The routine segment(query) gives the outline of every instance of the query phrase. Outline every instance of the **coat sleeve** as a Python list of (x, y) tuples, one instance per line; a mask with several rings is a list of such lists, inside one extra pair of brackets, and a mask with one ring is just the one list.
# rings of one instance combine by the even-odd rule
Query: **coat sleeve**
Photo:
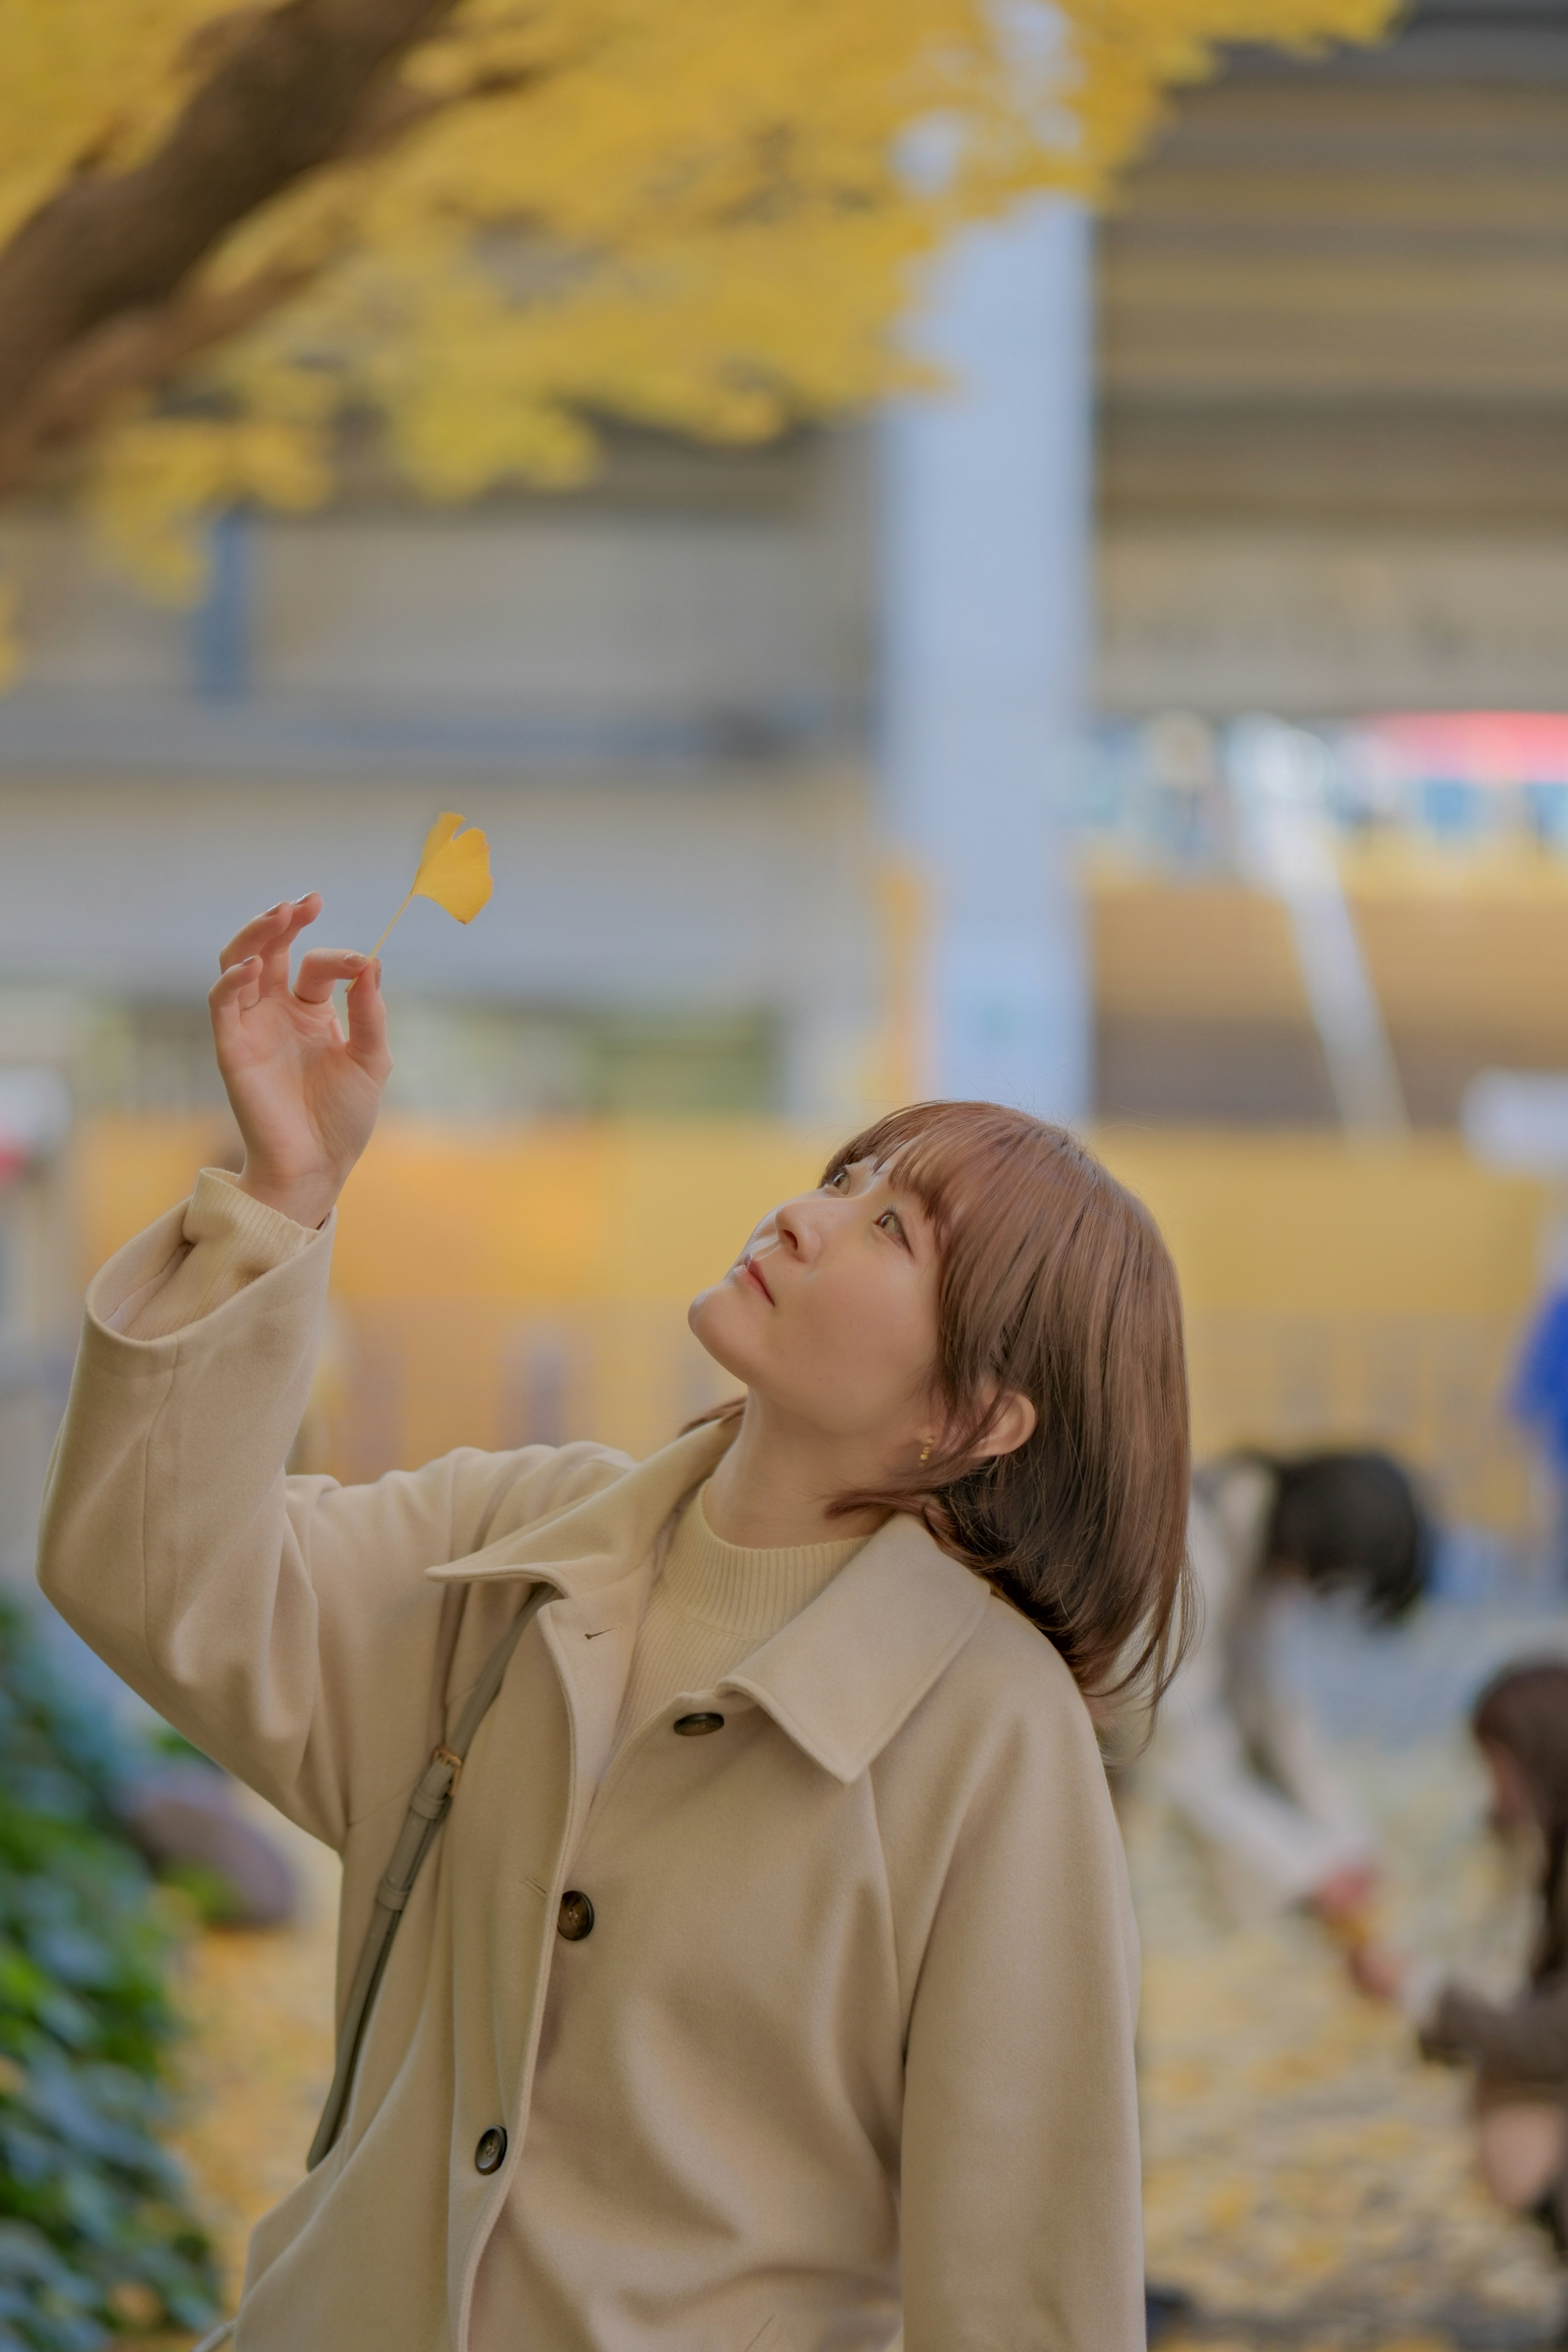
[[(1376, 1843), (1348, 1802), (1337, 1806), (1338, 1782), (1322, 1754), (1314, 1728), (1295, 1710), (1290, 1726), (1275, 1725), (1270, 1753), (1285, 1752), (1280, 1777), (1291, 1785), (1276, 1790), (1264, 1781), (1249, 1759), (1240, 1729), (1229, 1709), (1218, 1697), (1197, 1705), (1173, 1684), (1158, 1738), (1157, 1773), (1166, 1796), (1194, 1829), (1243, 1871), (1277, 1906), (1302, 1900), (1340, 1869), (1375, 1860)], [(1303, 1800), (1310, 1777), (1315, 1810)]]
[(120, 1301), (114, 1311), (113, 1328), (125, 1335), (144, 1339), (168, 1336), (212, 1312), (255, 1280), (309, 1246), (314, 1232), (242, 1192), (233, 1175), (221, 1169), (204, 1169), (183, 1216), (182, 1242), (150, 1280)]
[(307, 1399), (326, 1297), (332, 1226), (200, 1318), (157, 1338), (138, 1339), (114, 1328), (124, 1303), (157, 1288), (160, 1273), (184, 1246), (184, 1210), (173, 1211), (111, 1259), (91, 1286), (68, 1406), (51, 1463), (40, 1530), (39, 1584), (64, 1617), (118, 1674), (193, 1742), (321, 1840), (340, 1846), (351, 1823), (405, 1784), (426, 1728), (442, 1636), (443, 1593), (423, 1572), (564, 1506), (613, 1460), (594, 1448), (536, 1449), (496, 1456), (468, 1450), (359, 1488), (284, 1472)]
[[(920, 1961), (906, 2048), (902, 2200), (905, 2352), (1143, 2352), (1145, 2334), (1139, 2141), (1134, 2073), (1138, 1954), (1124, 1860), (1092, 1728), (1065, 1669), (1052, 1652), (1039, 1711), (999, 1727), (965, 1790), (937, 1906)], [(1020, 1624), (1011, 1638), (1046, 1647)]]
[[(1166, 1795), (1188, 1823), (1276, 1906), (1303, 1899), (1338, 1870), (1375, 1858), (1376, 1843), (1301, 1705), (1269, 1683), (1268, 1643), (1247, 1584), (1251, 1564), (1233, 1557), (1227, 1529), (1196, 1498), (1188, 1527), (1188, 1549), (1203, 1607), (1197, 1637), (1164, 1696), (1151, 1761)], [(1280, 1785), (1271, 1785), (1254, 1765), (1228, 1684), (1228, 1650), (1242, 1626), (1254, 1637), (1244, 1643), (1259, 1745), (1274, 1769)]]

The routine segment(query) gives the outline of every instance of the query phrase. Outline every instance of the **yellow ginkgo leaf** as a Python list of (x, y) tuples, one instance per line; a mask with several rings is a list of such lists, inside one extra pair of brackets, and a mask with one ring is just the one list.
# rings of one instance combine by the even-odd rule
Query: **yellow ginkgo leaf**
[(415, 895), (429, 898), (464, 924), (470, 922), (493, 895), (486, 835), (477, 826), (461, 834), (464, 818), (455, 813), (442, 813), (427, 835), (413, 885), (371, 950), (372, 956), (377, 953)]
[(427, 835), (411, 894), (430, 898), (464, 924), (471, 921), (493, 894), (486, 836), (477, 826), (459, 834), (464, 819), (456, 814), (444, 813)]

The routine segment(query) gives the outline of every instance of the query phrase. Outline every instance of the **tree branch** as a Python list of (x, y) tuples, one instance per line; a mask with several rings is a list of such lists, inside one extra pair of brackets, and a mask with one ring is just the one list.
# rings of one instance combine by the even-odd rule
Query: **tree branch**
[(16, 426), (0, 443), (0, 498), (22, 487), (38, 466), (89, 436), (119, 402), (163, 380), (203, 352), (229, 340), (294, 297), (317, 273), (312, 266), (278, 264), (260, 269), (238, 284), (217, 292), (188, 291), (154, 309), (124, 312), (80, 340), (46, 371)]
[[(456, 0), (290, 0), (266, 12), (237, 12), (212, 65), (155, 154), (126, 173), (81, 170), (24, 223), (0, 255), (0, 485), (19, 479), (43, 440), (58, 440), (69, 414), (98, 415), (112, 393), (89, 388), (147, 380), (131, 358), (163, 337), (178, 341), (178, 308), (161, 324), (155, 318), (235, 226), (302, 176), (361, 145), (378, 114), (397, 113), (392, 91), (402, 58), (451, 14)], [(217, 338), (206, 332), (183, 354)]]

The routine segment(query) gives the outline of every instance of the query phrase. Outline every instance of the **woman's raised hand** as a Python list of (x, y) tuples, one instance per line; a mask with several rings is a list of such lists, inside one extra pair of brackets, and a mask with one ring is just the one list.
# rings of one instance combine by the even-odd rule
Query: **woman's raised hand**
[[(220, 954), (221, 977), (208, 995), (218, 1063), (246, 1152), (239, 1187), (308, 1227), (323, 1223), (373, 1129), (382, 1089), (392, 1067), (378, 961), (354, 951), (315, 950), (304, 955), (292, 986), (289, 963), (294, 939), (319, 915), (321, 900), (314, 891), (297, 902), (283, 901), (243, 928)], [(347, 980), (348, 1036), (342, 1034), (331, 999), (335, 984)]]

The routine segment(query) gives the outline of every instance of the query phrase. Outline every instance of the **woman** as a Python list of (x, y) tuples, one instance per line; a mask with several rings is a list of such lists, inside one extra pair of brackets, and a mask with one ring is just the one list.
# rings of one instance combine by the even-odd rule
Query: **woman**
[(1414, 1605), (1429, 1579), (1433, 1535), (1408, 1473), (1389, 1456), (1374, 1451), (1338, 1451), (1288, 1457), (1240, 1452), (1205, 1466), (1195, 1477), (1188, 1531), (1189, 1555), (1201, 1603), (1201, 1633), (1169, 1686), (1154, 1749), (1155, 1769), (1166, 1794), (1207, 1846), (1234, 1910), (1245, 1919), (1300, 1903), (1350, 1937), (1373, 1895), (1377, 1873), (1376, 1839), (1300, 1697), (1280, 1680), (1281, 1612), (1295, 1593), (1353, 1593), (1373, 1623), (1392, 1624)]
[[(745, 1387), (745, 1400), (640, 1465), (591, 1444), (449, 1458), (357, 1490), (283, 1472), (310, 1375), (338, 1191), (369, 1138), (390, 1060), (376, 965), (343, 953), (308, 953), (291, 988), (291, 943), (319, 909), (315, 896), (269, 910), (230, 943), (211, 1003), (219, 1060), (246, 1149), (237, 1181), (215, 1172), (98, 1276), (46, 1510), (41, 1580), (68, 1618), (163, 1715), (344, 1857), (340, 2011), (371, 1919), (402, 1911), (341, 2117), (319, 2137), (319, 2162), (254, 2234), (235, 2336), (239, 2352), (1131, 2352), (1144, 2341), (1133, 2041), (1136, 1961), (1125, 1875), (1085, 1696), (1162, 1666), (1181, 1601), (1187, 1456), (1179, 1305), (1171, 1263), (1149, 1218), (1064, 1132), (988, 1105), (930, 1105), (887, 1118), (837, 1153), (818, 1190), (776, 1209), (690, 1314), (698, 1339)], [(456, 1723), (532, 1598), (540, 1602), (472, 1740), (446, 1824), (405, 1902), (390, 1856), (433, 1774), (451, 1785)], [(330, 1003), (349, 980), (346, 1040)]]
[(1516, 2000), (1500, 2005), (1446, 1980), (1440, 1970), (1375, 1947), (1363, 1951), (1353, 1962), (1357, 1979), (1368, 1993), (1401, 2001), (1416, 2025), (1424, 2055), (1473, 2068), (1479, 2160), (1489, 2189), (1500, 2204), (1539, 2220), (1550, 2230), (1560, 2252), (1568, 2252), (1568, 2167), (1563, 2117), (1568, 2095), (1568, 1662), (1547, 1660), (1506, 1668), (1485, 1688), (1472, 1713), (1471, 1727), (1490, 1782), (1493, 1825), (1500, 1834), (1532, 1844), (1539, 1869), (1540, 1919), (1527, 1981)]

